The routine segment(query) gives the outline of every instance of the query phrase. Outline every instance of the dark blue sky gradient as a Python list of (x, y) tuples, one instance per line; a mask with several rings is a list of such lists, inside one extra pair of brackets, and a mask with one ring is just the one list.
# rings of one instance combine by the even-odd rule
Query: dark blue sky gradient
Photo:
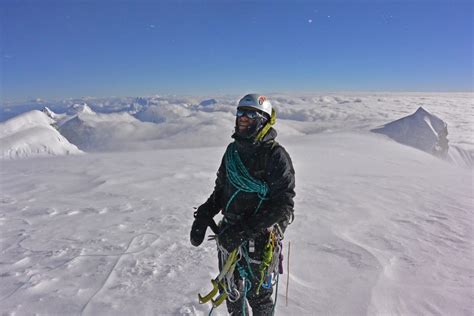
[(2, 100), (91, 96), (125, 96), (157, 94), (202, 94), (240, 93), (251, 91), (273, 92), (286, 91), (473, 91), (473, 5), (471, 1), (336, 1), (329, 2), (309, 1), (126, 1), (42, 1), (2, 0), (0, 4), (1, 36), (1, 66)]

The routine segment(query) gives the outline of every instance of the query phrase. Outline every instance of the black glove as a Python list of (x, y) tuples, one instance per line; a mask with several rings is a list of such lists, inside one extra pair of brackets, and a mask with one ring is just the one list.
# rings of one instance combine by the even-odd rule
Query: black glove
[(219, 244), (225, 248), (226, 250), (230, 252), (241, 245), (242, 243), (250, 238), (250, 236), (247, 231), (243, 229), (243, 227), (239, 224), (234, 224), (236, 225), (229, 226), (225, 229), (218, 236), (218, 240)]
[(192, 245), (197, 247), (202, 243), (205, 237), (206, 231), (209, 224), (211, 220), (209, 216), (209, 208), (207, 203), (202, 204), (194, 214), (195, 219), (193, 223), (190, 235), (190, 240)]
[(190, 240), (192, 245), (197, 247), (198, 246), (202, 243), (205, 237), (205, 236), (209, 221), (207, 219), (203, 218), (196, 218), (193, 223), (190, 235)]

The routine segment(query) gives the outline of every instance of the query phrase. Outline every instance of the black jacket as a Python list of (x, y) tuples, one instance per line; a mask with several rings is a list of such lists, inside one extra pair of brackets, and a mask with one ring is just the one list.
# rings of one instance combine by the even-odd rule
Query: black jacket
[(295, 172), (289, 155), (284, 148), (275, 141), (276, 132), (272, 127), (263, 140), (255, 144), (245, 141), (234, 134), (235, 144), (240, 158), (251, 176), (257, 179), (265, 181), (269, 189), (267, 196), (256, 213), (255, 212), (260, 201), (256, 193), (239, 192), (225, 210), (227, 204), (237, 190), (229, 181), (226, 170), (225, 159), (223, 158), (217, 174), (214, 191), (208, 199), (198, 210), (196, 217), (212, 218), (222, 210), (225, 225), (241, 225), (245, 230), (258, 234), (278, 222), (284, 230), (293, 216), (295, 179)]

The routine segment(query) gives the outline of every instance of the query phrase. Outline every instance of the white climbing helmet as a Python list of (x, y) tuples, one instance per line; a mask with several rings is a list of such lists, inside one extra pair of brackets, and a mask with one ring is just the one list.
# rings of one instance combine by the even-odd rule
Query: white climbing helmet
[(269, 119), (272, 115), (272, 106), (270, 102), (265, 96), (257, 94), (248, 94), (241, 98), (240, 100), (237, 108), (252, 108), (263, 112), (267, 114)]

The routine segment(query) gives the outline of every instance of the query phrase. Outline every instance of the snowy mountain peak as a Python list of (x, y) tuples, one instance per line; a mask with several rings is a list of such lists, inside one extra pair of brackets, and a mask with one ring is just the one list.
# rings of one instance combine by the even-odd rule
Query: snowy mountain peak
[(57, 114), (55, 113), (47, 107), (44, 107), (42, 111), (44, 113), (49, 117), (52, 119), (56, 119), (57, 118)]
[(419, 107), (414, 114), (417, 115), (430, 115), (430, 113), (426, 111), (423, 107)]
[(26, 158), (38, 156), (52, 156), (74, 154), (83, 153), (76, 146), (72, 144), (57, 131), (52, 125), (55, 121), (48, 115), (54, 112), (48, 113), (34, 110), (12, 118), (12, 119), (0, 124), (0, 159), (7, 159)]
[(379, 128), (373, 129), (372, 132), (384, 134), (398, 142), (424, 151), (438, 156), (442, 156), (446, 154), (448, 150), (447, 128), (447, 124), (421, 107), (413, 114), (389, 123)]
[(95, 112), (84, 102), (85, 103), (75, 104), (74, 104), (68, 108), (67, 113), (68, 115), (85, 114), (94, 114)]
[(145, 98), (141, 97), (137, 97), (134, 102), (134, 104), (137, 104), (141, 106), (145, 106), (148, 105), (148, 100)]
[(445, 131), (447, 134), (447, 124), (441, 119), (425, 110), (423, 107), (419, 107), (415, 113), (413, 115), (414, 117), (424, 121), (432, 127), (434, 132), (438, 134), (441, 133), (442, 135)]
[(430, 113), (421, 106), (413, 114), (389, 123), (379, 128), (371, 130), (373, 132), (383, 134), (402, 144), (410, 146), (465, 167), (472, 167), (474, 159), (471, 153), (455, 146), (448, 146), (449, 141), (447, 137), (448, 133), (447, 124), (441, 119)]

